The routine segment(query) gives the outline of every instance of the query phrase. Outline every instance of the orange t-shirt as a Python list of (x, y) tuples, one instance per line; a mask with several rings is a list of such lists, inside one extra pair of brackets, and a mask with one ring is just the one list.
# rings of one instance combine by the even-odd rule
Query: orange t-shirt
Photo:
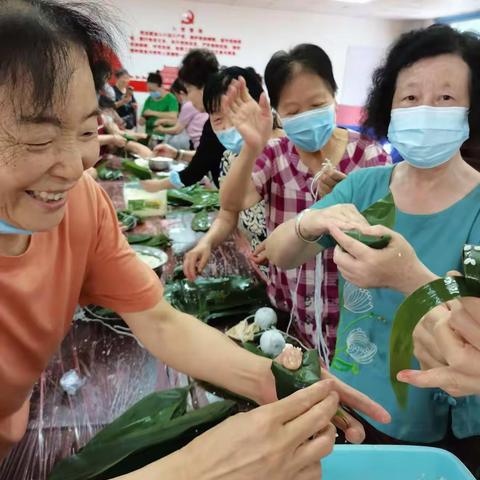
[(11, 445), (23, 436), (29, 409), (29, 397), (33, 386), (55, 352), (69, 329), (77, 304), (96, 304), (124, 313), (140, 312), (153, 307), (162, 299), (163, 291), (159, 279), (151, 269), (138, 259), (119, 229), (115, 210), (105, 192), (88, 175), (84, 176), (70, 193), (64, 218), (58, 227), (50, 231), (33, 234), (27, 252), (17, 257), (0, 257), (0, 459), (5, 455)]

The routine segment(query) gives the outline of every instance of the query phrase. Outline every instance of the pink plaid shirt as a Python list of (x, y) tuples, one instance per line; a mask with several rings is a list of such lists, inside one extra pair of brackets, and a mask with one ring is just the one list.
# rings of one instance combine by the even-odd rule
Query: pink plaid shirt
[[(288, 138), (284, 137), (270, 142), (256, 162), (252, 177), (258, 192), (265, 201), (267, 228), (269, 234), (279, 225), (295, 217), (298, 213), (312, 205), (316, 201), (311, 193), (311, 186), (314, 176), (302, 162), (292, 142)], [(296, 334), (301, 341), (309, 346), (316, 346), (315, 298), (315, 258), (300, 267), (286, 271), (270, 264), (269, 271), (268, 293), (273, 305), (282, 310), (293, 313), (293, 324)], [(323, 270), (322, 297), (323, 307), (322, 314), (323, 336), (332, 354), (335, 348), (336, 330), (339, 319), (338, 292), (338, 275), (336, 266), (333, 261), (333, 249), (329, 249), (322, 253)], [(345, 153), (336, 169), (347, 174), (356, 169), (387, 164), (392, 160), (378, 143), (353, 131), (348, 131), (349, 137)]]

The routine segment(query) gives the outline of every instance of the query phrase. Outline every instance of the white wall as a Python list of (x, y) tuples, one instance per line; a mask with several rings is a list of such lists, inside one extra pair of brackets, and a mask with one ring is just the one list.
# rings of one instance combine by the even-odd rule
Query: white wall
[[(136, 35), (142, 30), (150, 30), (172, 32), (174, 27), (178, 30), (181, 26), (182, 14), (191, 8), (196, 17), (194, 27), (203, 29), (203, 34), (219, 37), (225, 36), (242, 40), (241, 48), (236, 56), (219, 56), (220, 62), (225, 65), (253, 66), (263, 75), (264, 68), (272, 53), (280, 49), (287, 49), (298, 43), (307, 42), (316, 43), (326, 50), (332, 60), (336, 80), (340, 88), (340, 101), (345, 78), (347, 51), (353, 47), (370, 47), (380, 58), (379, 49), (386, 48), (397, 35), (404, 31), (417, 27), (418, 23), (370, 18), (360, 18), (269, 10), (245, 7), (233, 7), (217, 4), (199, 4), (193, 1), (159, 0), (111, 0), (124, 22), (126, 33)], [(156, 55), (131, 54), (125, 49), (121, 59), (134, 75), (143, 76), (149, 71), (163, 68), (163, 66), (178, 66), (183, 53), (176, 57), (164, 57)]]

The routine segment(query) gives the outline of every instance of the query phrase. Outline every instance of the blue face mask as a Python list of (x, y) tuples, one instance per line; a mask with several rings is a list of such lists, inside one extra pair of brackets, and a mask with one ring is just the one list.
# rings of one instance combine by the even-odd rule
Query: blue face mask
[(34, 233), (31, 231), (25, 230), (15, 227), (0, 219), (0, 234), (16, 234), (31, 235)]
[(157, 91), (153, 91), (155, 92), (151, 92), (150, 95), (153, 99), (158, 99), (162, 97), (161, 92)]
[(425, 169), (437, 167), (451, 159), (469, 137), (468, 109), (464, 107), (443, 107), (420, 106), (408, 108), (398, 108), (392, 110), (390, 123), (388, 131), (388, 139), (392, 145), (408, 163), (417, 168)]
[(322, 149), (326, 144), (332, 135), (335, 127), (335, 106), (332, 104), (329, 106), (307, 111), (290, 117), (282, 118), (282, 125), (288, 138), (299, 148), (307, 152), (316, 152)]
[(226, 149), (231, 151), (236, 154), (239, 154), (243, 146), (244, 141), (242, 137), (238, 131), (233, 126), (231, 128), (224, 130), (216, 132), (217, 137), (220, 142)]

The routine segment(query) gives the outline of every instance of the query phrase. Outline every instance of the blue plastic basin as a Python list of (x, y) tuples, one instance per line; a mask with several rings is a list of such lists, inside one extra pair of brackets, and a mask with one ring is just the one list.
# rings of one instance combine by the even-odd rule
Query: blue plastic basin
[(337, 445), (331, 455), (322, 461), (323, 480), (476, 480), (473, 476), (458, 458), (445, 450), (427, 447), (405, 446), (348, 445)]

